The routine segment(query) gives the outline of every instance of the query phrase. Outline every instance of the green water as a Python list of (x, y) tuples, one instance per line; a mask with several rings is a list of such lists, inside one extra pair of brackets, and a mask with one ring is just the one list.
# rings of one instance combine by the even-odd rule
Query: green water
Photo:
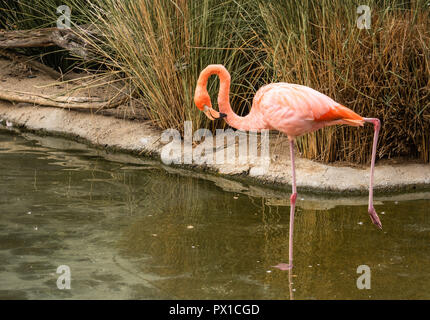
[[(272, 267), (281, 262), (288, 262), (289, 193), (207, 175), (165, 168), (158, 163), (125, 155), (114, 155), (63, 139), (0, 131), (0, 299), (92, 298), (97, 299), (369, 299), (393, 298), (398, 299), (430, 299), (430, 206), (429, 193), (386, 195), (376, 194), (376, 209), (380, 214), (384, 229), (377, 231), (368, 218), (365, 197), (347, 198), (340, 195), (325, 196), (300, 193), (295, 222), (295, 266), (291, 275)], [(71, 270), (71, 290), (57, 288), (57, 267), (66, 264)], [(371, 289), (358, 289), (356, 283), (358, 276), (357, 267), (361, 265), (368, 265), (371, 271)]]

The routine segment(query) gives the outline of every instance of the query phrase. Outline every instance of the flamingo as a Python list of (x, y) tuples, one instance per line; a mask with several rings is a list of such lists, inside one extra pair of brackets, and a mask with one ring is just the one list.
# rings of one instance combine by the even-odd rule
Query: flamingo
[[(279, 131), (287, 135), (289, 141), (292, 173), (292, 193), (290, 197), (289, 255), (289, 264), (282, 263), (275, 267), (284, 270), (291, 269), (293, 265), (293, 238), (295, 205), (297, 196), (295, 166), (295, 139), (303, 134), (315, 131), (323, 127), (340, 124), (344, 124), (352, 126), (363, 126), (366, 122), (374, 125), (374, 130), (370, 174), (368, 210), (371, 220), (378, 228), (382, 229), (382, 225), (373, 205), (373, 180), (376, 149), (380, 127), (380, 121), (376, 118), (364, 118), (348, 108), (336, 102), (329, 97), (309, 87), (301, 85), (288, 83), (271, 83), (260, 88), (256, 93), (253, 100), (252, 107), (248, 115), (241, 117), (234, 113), (230, 105), (229, 96), (231, 78), (227, 69), (222, 65), (209, 65), (200, 73), (195, 92), (194, 101), (197, 108), (205, 113), (210, 120), (223, 119), (232, 127), (244, 131), (260, 131), (264, 129)], [(207, 90), (207, 83), (210, 75), (217, 75), (220, 80), (220, 87), (218, 95), (219, 112), (212, 108), (211, 100)]]

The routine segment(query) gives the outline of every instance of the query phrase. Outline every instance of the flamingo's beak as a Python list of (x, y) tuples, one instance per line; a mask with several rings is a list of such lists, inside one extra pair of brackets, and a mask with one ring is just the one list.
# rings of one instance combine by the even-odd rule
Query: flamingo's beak
[(221, 113), (206, 105), (204, 107), (204, 112), (207, 117), (212, 120), (221, 119), (227, 116), (226, 114), (222, 113)]

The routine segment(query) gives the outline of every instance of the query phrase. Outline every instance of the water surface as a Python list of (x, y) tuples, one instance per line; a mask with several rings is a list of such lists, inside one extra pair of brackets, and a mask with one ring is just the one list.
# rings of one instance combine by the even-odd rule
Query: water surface
[[(55, 298), (92, 299), (379, 299), (430, 299), (430, 201), (427, 193), (388, 195), (377, 194), (375, 208), (379, 213), (384, 227), (382, 231), (376, 229), (368, 219), (366, 197), (349, 198), (339, 195), (325, 196), (299, 193), (295, 224), (295, 266), (289, 282), (289, 273), (271, 267), (287, 260), (289, 216), (288, 190), (276, 191), (242, 182), (232, 181), (167, 169), (155, 162), (124, 155), (114, 155), (59, 138), (14, 133), (3, 130), (0, 134), (0, 299), (51, 299)], [(359, 265), (368, 265), (371, 271), (371, 290), (359, 290), (356, 284)], [(67, 265), (71, 271), (71, 290), (57, 289), (57, 267)]]

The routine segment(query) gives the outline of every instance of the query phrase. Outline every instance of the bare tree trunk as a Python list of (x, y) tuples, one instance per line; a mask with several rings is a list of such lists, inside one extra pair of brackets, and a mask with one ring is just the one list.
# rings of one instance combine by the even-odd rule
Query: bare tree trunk
[[(47, 28), (41, 29), (8, 31), (0, 30), (0, 54), (16, 61), (28, 64), (37, 69), (46, 73), (56, 79), (67, 80), (65, 76), (39, 62), (30, 60), (31, 58), (14, 53), (6, 49), (13, 48), (42, 47), (54, 46), (57, 45), (84, 59), (92, 58), (88, 49), (90, 41), (97, 41), (97, 32), (89, 25), (85, 25), (70, 29)], [(55, 107), (67, 109), (96, 110), (113, 108), (126, 101), (129, 98), (121, 92), (109, 99), (90, 97), (50, 96), (34, 93), (3, 89), (0, 88), (0, 100), (6, 100), (21, 103), (28, 103), (38, 105)]]
[(54, 44), (51, 38), (51, 35), (55, 28), (46, 28), (42, 29), (22, 30), (11, 31), (0, 30), (0, 48), (23, 47), (42, 47), (51, 46)]
[(35, 58), (30, 57), (19, 54), (6, 49), (0, 49), (0, 56), (3, 56), (11, 60), (16, 62), (25, 64), (33, 68), (46, 74), (52, 78), (56, 80), (62, 81), (66, 81), (75, 79), (77, 77), (67, 74), (63, 74), (51, 68), (46, 65), (35, 60)]
[(47, 28), (40, 29), (22, 30), (7, 31), (5, 30), (0, 30), (0, 48), (16, 48), (39, 47), (58, 46), (68, 50), (73, 54), (78, 56), (84, 59), (88, 59), (90, 55), (87, 48), (89, 43), (86, 39), (90, 36), (97, 36), (95, 31), (89, 24), (71, 29)]
[(124, 102), (128, 98), (123, 95), (115, 97), (109, 100), (104, 100), (100, 98), (90, 97), (77, 97), (55, 96), (49, 96), (35, 93), (21, 92), (4, 89), (0, 89), (0, 100), (5, 100), (13, 102), (34, 104), (44, 106), (49, 106), (67, 109), (94, 110), (113, 108)]

